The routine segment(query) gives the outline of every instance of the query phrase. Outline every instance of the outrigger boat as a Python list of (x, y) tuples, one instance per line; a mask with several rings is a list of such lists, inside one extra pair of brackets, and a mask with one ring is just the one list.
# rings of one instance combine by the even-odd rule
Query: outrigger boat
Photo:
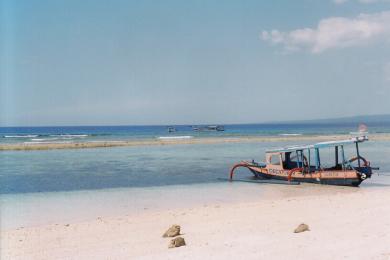
[[(230, 180), (233, 180), (234, 172), (238, 167), (244, 167), (250, 170), (256, 179), (270, 179), (291, 182), (305, 182), (323, 184), (349, 186), (359, 186), (361, 183), (372, 175), (372, 170), (380, 170), (376, 167), (371, 167), (370, 162), (360, 155), (359, 148), (359, 144), (368, 140), (367, 136), (358, 136), (347, 140), (323, 142), (310, 145), (298, 146), (293, 146), (266, 151), (266, 163), (258, 163), (253, 160), (251, 162), (243, 161), (233, 166), (230, 172)], [(322, 165), (319, 152), (325, 148), (334, 149), (334, 165), (329, 167)], [(348, 145), (354, 145), (354, 155), (350, 158), (346, 158), (346, 153), (344, 147)]]

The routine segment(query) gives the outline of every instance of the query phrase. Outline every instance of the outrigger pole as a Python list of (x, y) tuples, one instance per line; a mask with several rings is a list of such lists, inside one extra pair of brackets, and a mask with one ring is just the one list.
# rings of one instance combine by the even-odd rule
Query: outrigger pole
[(241, 162), (234, 165), (231, 169), (230, 174), (229, 181), (233, 181), (234, 172), (236, 168), (243, 167), (248, 169), (253, 173), (255, 178), (258, 178), (258, 180), (252, 180), (254, 181), (248, 180), (234, 180), (237, 181), (245, 182), (260, 183), (283, 184), (292, 185), (299, 185), (300, 183), (301, 182), (292, 181), (292, 177), (290, 176), (296, 171), (300, 171), (304, 169), (302, 168), (295, 168), (289, 171), (288, 177), (288, 181), (278, 180), (268, 180), (263, 178), (261, 179), (260, 175), (255, 171), (251, 169), (251, 167), (264, 168), (265, 166), (266, 165), (262, 165), (252, 162), (252, 163), (245, 161), (241, 161)]
[[(250, 170), (249, 166), (251, 165), (248, 162), (244, 161), (241, 162), (236, 164), (232, 167), (232, 168), (230, 172), (230, 176), (229, 180), (232, 181), (233, 181), (234, 171), (236, 168), (240, 167), (244, 167), (249, 169)], [(257, 177), (256, 174), (255, 176)]]
[(356, 147), (358, 162), (358, 167), (361, 167), (360, 158), (359, 160), (360, 156), (359, 151), (359, 146), (357, 141), (356, 143)]

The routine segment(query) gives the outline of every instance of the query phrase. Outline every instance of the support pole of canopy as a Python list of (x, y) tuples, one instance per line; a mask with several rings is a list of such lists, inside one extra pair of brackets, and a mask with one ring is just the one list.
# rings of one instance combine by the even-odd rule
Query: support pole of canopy
[(358, 162), (358, 166), (361, 167), (360, 161), (359, 146), (357, 141), (356, 144), (356, 148), (357, 156), (358, 160), (357, 158)]
[(344, 171), (345, 169), (345, 157), (344, 148), (342, 144), (341, 146), (342, 160), (342, 165)]
[(316, 164), (317, 170), (320, 170), (320, 164), (321, 166), (320, 159), (319, 148), (317, 148), (315, 149), (316, 153)]

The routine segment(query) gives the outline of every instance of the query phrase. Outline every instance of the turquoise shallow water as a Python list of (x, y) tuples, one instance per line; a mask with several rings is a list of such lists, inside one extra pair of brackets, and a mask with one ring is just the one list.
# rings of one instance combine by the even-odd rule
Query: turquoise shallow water
[(0, 218), (0, 228), (7, 229), (48, 224), (65, 223), (70, 223), (95, 219), (99, 217), (121, 216), (146, 212), (162, 210), (170, 210), (180, 208), (187, 208), (199, 206), (207, 206), (240, 201), (248, 201), (261, 197), (264, 191), (255, 185), (250, 185), (243, 183), (216, 183), (185, 185), (177, 185), (141, 188), (119, 188), (95, 190), (90, 190), (66, 192), (50, 192), (0, 195), (0, 203), (1, 207)]
[(79, 149), (36, 151), (11, 151), (3, 152), (0, 161), (0, 193), (15, 193), (61, 191), (126, 187), (141, 187), (214, 182), (221, 177), (226, 177), (230, 166), (236, 161), (247, 158), (261, 158), (265, 147), (272, 146), (264, 142), (261, 147), (259, 144), (238, 144), (192, 145), (152, 146), (106, 148), (102, 149)]
[[(2, 151), (0, 159), (0, 194), (8, 194), (87, 190), (115, 188), (161, 186), (170, 185), (204, 183), (218, 182), (218, 178), (227, 178), (231, 165), (242, 160), (253, 159), (260, 161), (264, 161), (264, 153), (267, 148), (289, 145), (298, 143), (277, 142), (273, 143), (262, 142), (258, 143), (235, 143), (155, 146), (123, 147), (88, 149), (76, 149), (33, 151)], [(390, 142), (367, 142), (361, 145), (361, 154), (370, 160), (372, 164), (381, 168), (381, 172), (390, 172)]]
[[(263, 199), (268, 197), (295, 196), (300, 193), (337, 192), (355, 192), (363, 189), (390, 188), (390, 177), (376, 174), (357, 188), (304, 185), (292, 186), (263, 184), (233, 183), (221, 181), (220, 178), (227, 178), (230, 169), (233, 164), (242, 160), (264, 161), (264, 150), (281, 146), (303, 144), (302, 142), (258, 142), (256, 143), (231, 143), (125, 147), (33, 151), (0, 151), (0, 229), (4, 229), (56, 223), (62, 223), (87, 220), (103, 216), (113, 216), (131, 214), (143, 211), (225, 203)], [(194, 138), (229, 136), (262, 136), (327, 134), (348, 133), (356, 129), (355, 125), (236, 125), (226, 127), (224, 132), (195, 132), (188, 126), (178, 126), (176, 133), (167, 133), (165, 126), (140, 127), (90, 127), (0, 128), (0, 143), (49, 142), (83, 142), (113, 140), (151, 139), (163, 136), (175, 136), (190, 135)], [(390, 142), (368, 142), (361, 145), (361, 154), (371, 161), (373, 165), (382, 168), (378, 173), (390, 174)], [(390, 132), (388, 126), (370, 126), (370, 132)], [(236, 174), (244, 178), (251, 175), (244, 169), (239, 169)], [(350, 157), (353, 151), (346, 150)], [(322, 161), (327, 161), (325, 155)]]
[[(161, 146), (120, 147), (103, 149), (28, 151), (0, 151), (0, 194), (9, 194), (107, 189), (109, 188), (144, 187), (185, 184), (206, 183), (217, 182), (217, 178), (225, 178), (232, 164), (244, 159), (263, 160), (265, 150), (272, 147), (299, 144), (299, 142), (283, 143), (279, 142), (271, 143), (262, 143), (208, 144)], [(189, 136), (196, 138), (227, 136), (261, 136), (331, 134), (348, 133), (356, 130), (356, 124), (337, 124), (269, 124), (225, 125), (225, 131), (212, 131), (198, 132), (193, 130), (191, 126), (175, 126), (177, 132), (167, 133), (167, 126), (113, 126), (59, 127), (34, 127), (0, 128), (0, 144), (13, 143), (91, 142), (96, 141), (142, 139), (150, 139), (162, 137)], [(387, 160), (389, 153), (389, 142), (374, 143), (370, 142), (362, 147), (362, 153), (368, 153), (367, 157), (382, 168), (382, 171), (389, 171), (389, 164)], [(390, 132), (390, 125), (384, 124), (371, 124), (368, 129), (373, 133)]]
[[(375, 174), (358, 188), (339, 187), (335, 188), (318, 185), (297, 185), (301, 187), (265, 184), (228, 183), (218, 179), (227, 178), (231, 166), (236, 162), (247, 159), (263, 160), (265, 149), (300, 143), (298, 142), (259, 142), (257, 143), (234, 143), (127, 147), (33, 151), (5, 151), (0, 153), (0, 228), (9, 228), (72, 221), (80, 221), (101, 216), (123, 215), (146, 210), (165, 209), (172, 207), (184, 207), (214, 203), (228, 203), (239, 200), (251, 200), (261, 198), (266, 194), (296, 196), (295, 191), (311, 189), (310, 192), (327, 191), (331, 192), (354, 191), (361, 189), (390, 188), (390, 177)], [(380, 174), (390, 174), (390, 142), (370, 142), (361, 145), (361, 154), (370, 160), (372, 164), (381, 168)], [(244, 177), (250, 175), (245, 169), (237, 171), (237, 175)]]

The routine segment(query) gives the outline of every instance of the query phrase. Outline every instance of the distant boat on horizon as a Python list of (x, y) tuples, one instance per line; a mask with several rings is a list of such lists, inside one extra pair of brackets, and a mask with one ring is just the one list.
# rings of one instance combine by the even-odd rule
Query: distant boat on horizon
[(192, 130), (195, 131), (225, 131), (224, 126), (220, 125), (209, 125), (207, 126), (192, 126)]
[(166, 128), (168, 129), (166, 130), (170, 133), (175, 132), (178, 130), (174, 127), (172, 126), (170, 126)]

